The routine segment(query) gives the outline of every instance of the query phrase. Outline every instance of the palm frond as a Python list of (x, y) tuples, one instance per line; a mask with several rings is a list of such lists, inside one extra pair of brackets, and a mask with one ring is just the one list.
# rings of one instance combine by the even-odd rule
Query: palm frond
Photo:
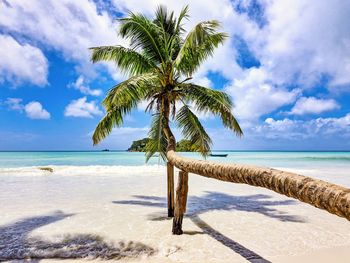
[(119, 19), (120, 23), (121, 23), (119, 32), (121, 36), (125, 38), (130, 39), (132, 49), (141, 49), (143, 54), (151, 60), (155, 62), (156, 64), (160, 63), (164, 63), (165, 59), (164, 59), (162, 50), (163, 46), (160, 40), (161, 28), (151, 21), (148, 18), (141, 14), (135, 14), (130, 12), (128, 17)]
[(93, 139), (93, 145), (96, 145), (109, 135), (114, 127), (120, 127), (123, 123), (123, 116), (122, 112), (119, 107), (114, 109), (112, 109), (105, 114), (105, 115), (100, 121), (95, 129), (92, 139)]
[(137, 106), (137, 105), (141, 100), (146, 99), (149, 94), (152, 94), (153, 90), (160, 84), (157, 82), (158, 78), (157, 75), (153, 73), (148, 73), (139, 75), (129, 78), (129, 79), (118, 84), (111, 89), (109, 91), (106, 97), (103, 101), (103, 104), (106, 110), (117, 107), (121, 107), (124, 114), (130, 112), (131, 109)]
[(109, 135), (114, 127), (120, 127), (123, 123), (123, 116), (131, 112), (132, 109), (136, 107), (138, 103), (146, 97), (148, 93), (151, 93), (155, 83), (156, 77), (151, 73), (145, 74), (133, 77), (125, 81), (120, 83), (111, 89), (104, 100), (103, 104), (106, 110), (106, 114), (101, 120), (97, 126), (93, 135), (93, 144), (95, 145), (102, 141), (105, 137)]
[(167, 8), (163, 5), (159, 5), (155, 13), (155, 19), (153, 22), (161, 29), (159, 39), (161, 41), (162, 45), (163, 56), (164, 60), (168, 62), (173, 59), (172, 55), (175, 50), (179, 50), (180, 44), (180, 38), (178, 32), (176, 31), (177, 21), (176, 17), (174, 16), (174, 12), (168, 12)]
[(132, 76), (135, 75), (146, 73), (150, 71), (155, 69), (156, 67), (152, 60), (132, 49), (119, 46), (102, 46), (100, 47), (93, 47), (89, 49), (93, 52), (92, 53), (91, 59), (93, 63), (101, 61), (110, 61), (115, 62), (118, 67), (124, 72)]
[(176, 25), (176, 19), (174, 16), (174, 12), (171, 12), (169, 13), (165, 5), (159, 5), (155, 13), (155, 19), (153, 22), (157, 25), (163, 29), (163, 32), (169, 35), (173, 35), (175, 31)]
[(176, 32), (181, 34), (183, 32), (184, 32), (183, 26), (182, 24), (182, 20), (184, 19), (188, 19), (189, 17), (189, 7), (187, 4), (181, 11), (179, 16), (177, 20), (177, 24), (175, 29), (175, 33)]
[(242, 136), (243, 132), (238, 123), (236, 119), (233, 115), (231, 110), (233, 106), (233, 104), (230, 98), (226, 93), (197, 85), (193, 84), (182, 84), (183, 90), (185, 95), (184, 97), (188, 100), (194, 102), (196, 109), (201, 112), (208, 113), (212, 113), (220, 117), (225, 127), (235, 132), (237, 136)]
[(209, 136), (206, 132), (204, 128), (197, 117), (190, 109), (187, 105), (183, 105), (178, 112), (176, 118), (178, 125), (181, 130), (183, 135), (186, 139), (190, 140), (195, 149), (199, 152), (204, 156), (207, 156), (210, 151), (211, 146), (212, 142)]
[(163, 116), (162, 112), (158, 112), (153, 115), (153, 116), (150, 130), (148, 134), (149, 140), (146, 145), (146, 161), (148, 161), (154, 154), (158, 152), (160, 156), (163, 160), (166, 160), (166, 154), (167, 142), (163, 129), (164, 116)]
[(189, 32), (180, 50), (179, 51), (175, 60), (175, 66), (181, 73), (186, 75), (191, 76), (208, 57), (212, 56), (215, 49), (221, 44), (222, 44), (227, 37), (227, 34), (222, 32), (216, 32), (220, 27), (220, 23), (214, 20), (210, 21), (205, 21), (200, 23), (195, 26), (193, 30)]

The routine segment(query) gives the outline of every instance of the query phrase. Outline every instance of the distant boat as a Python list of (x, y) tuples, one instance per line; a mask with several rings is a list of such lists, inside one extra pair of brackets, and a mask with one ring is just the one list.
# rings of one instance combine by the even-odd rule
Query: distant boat
[(229, 155), (227, 154), (210, 154), (211, 157), (226, 157)]
[(109, 149), (105, 149), (101, 150), (104, 152), (109, 152)]

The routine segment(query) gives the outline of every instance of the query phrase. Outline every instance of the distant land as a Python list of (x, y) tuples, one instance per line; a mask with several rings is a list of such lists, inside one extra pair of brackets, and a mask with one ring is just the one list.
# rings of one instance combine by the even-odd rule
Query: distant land
[[(132, 142), (132, 144), (128, 149), (127, 151), (132, 152), (145, 152), (146, 150), (146, 146), (147, 142), (151, 139), (147, 138), (142, 138), (144, 139), (137, 140)], [(176, 151), (181, 152), (195, 152), (195, 150), (190, 140), (187, 140), (183, 139), (176, 143)]]

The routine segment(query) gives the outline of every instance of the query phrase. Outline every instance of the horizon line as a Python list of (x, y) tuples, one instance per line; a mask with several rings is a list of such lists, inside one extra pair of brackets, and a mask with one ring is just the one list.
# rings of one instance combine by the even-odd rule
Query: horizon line
[[(334, 150), (330, 149), (316, 150), (286, 150), (280, 149), (282, 150), (229, 150), (215, 149), (210, 152), (350, 152), (350, 148), (349, 150)], [(103, 151), (103, 149), (99, 149), (101, 150), (0, 150), (0, 152), (107, 152), (105, 153), (112, 152), (124, 152), (137, 153), (141, 153), (143, 152), (134, 151), (130, 151), (122, 149), (112, 149), (114, 150)]]

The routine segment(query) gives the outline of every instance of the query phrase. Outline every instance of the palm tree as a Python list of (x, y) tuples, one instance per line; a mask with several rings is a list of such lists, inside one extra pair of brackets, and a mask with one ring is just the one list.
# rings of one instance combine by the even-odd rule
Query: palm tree
[[(188, 18), (188, 6), (184, 7), (177, 18), (163, 6), (159, 6), (156, 10), (154, 19), (152, 20), (143, 15), (130, 12), (127, 17), (119, 19), (120, 24), (119, 35), (131, 42), (129, 48), (118, 45), (95, 47), (91, 48), (92, 54), (91, 60), (95, 63), (101, 61), (113, 61), (124, 73), (128, 74), (129, 78), (111, 88), (103, 102), (106, 112), (105, 116), (99, 122), (93, 135), (94, 146), (108, 136), (114, 127), (120, 127), (123, 123), (123, 116), (129, 113), (142, 101), (148, 101), (146, 112), (152, 113), (152, 120), (149, 132), (149, 141), (146, 146), (146, 161), (155, 153), (159, 152), (162, 158), (166, 160), (166, 153), (171, 150), (175, 150), (176, 141), (171, 128), (171, 121), (175, 122), (185, 138), (191, 141), (196, 150), (206, 157), (210, 151), (212, 142), (194, 111), (200, 112), (211, 113), (221, 118), (223, 125), (238, 135), (242, 135), (242, 131), (231, 111), (233, 105), (229, 96), (224, 92), (201, 86), (190, 82), (192, 76), (206, 59), (213, 55), (214, 50), (227, 38), (226, 33), (218, 32), (221, 24), (215, 20), (199, 22), (185, 37), (186, 32), (183, 26), (183, 20)], [(168, 216), (173, 216), (174, 206), (173, 166), (168, 162)]]

